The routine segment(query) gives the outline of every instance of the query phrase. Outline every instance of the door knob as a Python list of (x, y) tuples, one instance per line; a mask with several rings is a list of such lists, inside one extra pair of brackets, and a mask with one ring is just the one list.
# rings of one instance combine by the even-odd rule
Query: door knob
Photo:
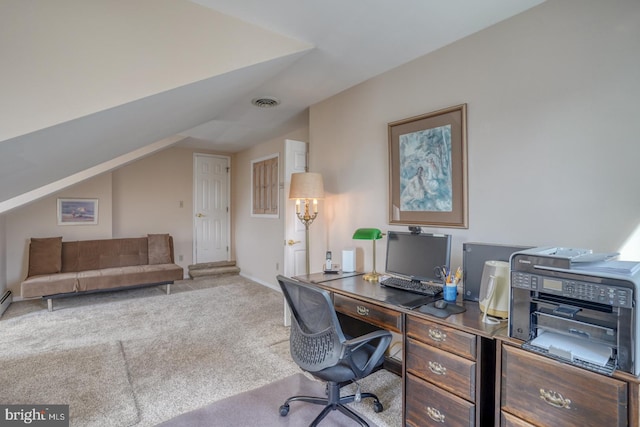
[(201, 218), (205, 216), (206, 215), (201, 214), (203, 213), (200, 213), (196, 214), (196, 217)]
[(297, 243), (300, 243), (300, 241), (295, 241), (291, 239), (290, 238), (287, 242), (288, 245), (291, 246)]

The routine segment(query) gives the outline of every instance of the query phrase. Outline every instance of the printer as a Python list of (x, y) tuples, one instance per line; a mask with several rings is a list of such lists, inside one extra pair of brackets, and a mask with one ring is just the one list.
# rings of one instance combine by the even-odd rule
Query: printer
[(640, 279), (640, 262), (616, 261), (617, 254), (601, 254), (585, 249), (550, 247), (539, 247), (516, 252), (510, 256), (510, 281), (509, 336), (525, 341), (524, 348), (564, 362), (609, 375), (618, 370), (640, 377), (640, 317), (636, 311)]

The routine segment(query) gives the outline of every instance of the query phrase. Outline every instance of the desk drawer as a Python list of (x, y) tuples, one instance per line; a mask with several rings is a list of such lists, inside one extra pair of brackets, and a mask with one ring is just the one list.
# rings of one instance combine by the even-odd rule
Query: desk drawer
[(514, 416), (506, 412), (502, 411), (501, 414), (501, 418), (500, 427), (535, 427), (534, 425), (529, 423)]
[(406, 323), (407, 335), (411, 337), (443, 350), (451, 352), (472, 360), (476, 360), (476, 344), (477, 336), (420, 318), (409, 315), (406, 318)]
[(398, 333), (402, 333), (402, 313), (384, 307), (337, 294), (334, 294), (334, 304), (336, 311), (364, 321), (387, 330), (393, 331)]
[(430, 382), (467, 400), (475, 402), (475, 383), (476, 363), (469, 360), (419, 342), (413, 339), (407, 339), (406, 358), (406, 371)]
[(503, 345), (502, 360), (503, 369), (502, 374), (501, 409), (535, 425), (552, 425), (558, 427), (571, 427), (580, 425), (607, 426), (627, 426), (627, 384), (619, 380), (555, 361), (551, 359), (507, 345)]
[(464, 400), (410, 374), (406, 375), (406, 425), (414, 427), (439, 426), (455, 427), (460, 426), (474, 426), (475, 422), (475, 405)]

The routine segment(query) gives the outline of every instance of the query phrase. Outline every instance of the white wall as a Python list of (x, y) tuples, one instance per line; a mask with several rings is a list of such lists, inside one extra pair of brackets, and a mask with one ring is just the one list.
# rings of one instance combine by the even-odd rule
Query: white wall
[[(634, 242), (628, 240), (640, 225), (640, 198), (637, 193), (640, 151), (637, 102), (640, 97), (640, 3), (634, 0), (608, 2), (575, 0), (549, 0), (540, 6), (359, 85), (310, 108), (310, 169), (323, 173), (327, 196), (319, 221), (311, 228), (311, 259), (322, 257), (325, 250), (337, 252), (346, 247), (360, 247), (365, 253), (365, 269), (371, 269), (371, 244), (350, 239), (357, 227), (377, 227), (386, 230), (406, 230), (406, 227), (388, 226), (388, 123), (462, 103), (468, 103), (469, 205), (469, 229), (425, 228), (425, 232), (445, 232), (453, 235), (452, 264), (461, 265), (463, 241), (591, 248), (597, 251), (617, 251), (626, 245), (625, 257), (640, 259), (640, 231)], [(385, 240), (378, 242), (377, 267), (384, 266)]]
[(173, 147), (114, 171), (113, 175), (114, 237), (133, 237), (156, 233), (170, 233), (174, 240), (174, 253), (176, 263), (185, 269), (185, 277), (188, 277), (188, 265), (193, 263), (193, 157), (195, 149)]
[[(284, 258), (284, 217), (282, 211), (282, 207), (286, 197), (283, 191), (284, 179), (284, 146), (285, 139), (308, 141), (308, 130), (306, 127), (265, 142), (255, 147), (238, 153), (232, 166), (232, 192), (234, 199), (232, 203), (236, 246), (236, 261), (241, 270), (241, 275), (271, 287), (277, 288), (276, 275), (282, 273)], [(278, 218), (251, 217), (251, 161), (265, 157), (277, 153), (280, 157), (279, 167), (280, 185), (280, 214)]]
[(0, 213), (0, 295), (2, 295), (7, 287), (7, 268), (6, 251), (7, 247), (6, 242), (6, 215)]

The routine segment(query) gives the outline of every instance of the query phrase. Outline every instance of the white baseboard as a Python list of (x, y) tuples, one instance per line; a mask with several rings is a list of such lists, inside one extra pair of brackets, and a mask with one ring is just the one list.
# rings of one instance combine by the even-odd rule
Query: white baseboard
[(12, 298), (12, 302), (16, 302), (32, 300), (41, 299), (41, 297), (32, 297), (26, 298), (19, 295), (13, 295)]
[[(251, 280), (264, 286), (274, 290), (282, 294), (282, 291), (278, 285), (275, 285), (256, 278), (252, 277), (241, 272), (239, 275), (249, 280)], [(283, 296), (283, 326), (291, 326), (291, 315)]]
[(242, 273), (243, 272), (240, 272), (240, 276), (258, 283), (266, 287), (270, 288), (279, 292), (281, 292), (281, 289), (275, 284), (269, 283)]

